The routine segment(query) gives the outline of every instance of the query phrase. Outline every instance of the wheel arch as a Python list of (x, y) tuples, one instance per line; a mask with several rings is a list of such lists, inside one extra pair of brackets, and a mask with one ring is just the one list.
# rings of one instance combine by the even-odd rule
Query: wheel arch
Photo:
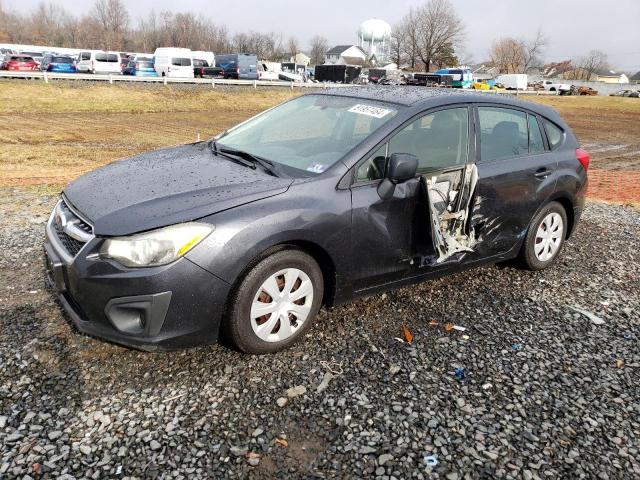
[(323, 285), (324, 289), (322, 303), (323, 306), (329, 306), (333, 304), (336, 292), (336, 268), (334, 260), (324, 248), (316, 243), (308, 240), (288, 240), (270, 246), (253, 257), (244, 267), (234, 280), (232, 287), (232, 292), (236, 289), (250, 270), (256, 266), (261, 261), (277, 252), (285, 250), (298, 250), (305, 253), (315, 260), (321, 270), (323, 278)]
[(575, 217), (574, 204), (568, 196), (561, 193), (556, 194), (551, 196), (546, 201), (542, 203), (531, 218), (533, 220), (540, 211), (547, 206), (550, 202), (557, 202), (564, 208), (568, 223), (565, 236), (565, 240), (568, 239), (573, 232), (575, 225)]

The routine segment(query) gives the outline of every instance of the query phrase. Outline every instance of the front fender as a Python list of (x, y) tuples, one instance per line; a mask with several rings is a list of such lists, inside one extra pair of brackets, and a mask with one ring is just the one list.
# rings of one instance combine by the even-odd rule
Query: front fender
[(226, 282), (233, 284), (246, 267), (254, 259), (267, 249), (277, 244), (306, 242), (314, 244), (325, 251), (336, 267), (336, 275), (342, 275), (350, 266), (351, 218), (351, 200), (349, 191), (333, 191), (328, 195), (301, 195), (301, 190), (297, 188), (292, 192), (234, 208), (208, 217), (203, 220), (216, 226), (215, 230), (208, 238), (187, 254), (187, 258)]

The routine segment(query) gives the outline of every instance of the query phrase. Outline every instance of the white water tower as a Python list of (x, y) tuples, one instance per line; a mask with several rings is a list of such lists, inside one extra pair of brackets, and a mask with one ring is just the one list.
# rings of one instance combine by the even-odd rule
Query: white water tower
[(387, 61), (389, 54), (389, 47), (391, 35), (391, 26), (386, 22), (382, 20), (374, 18), (363, 22), (358, 29), (359, 46), (367, 53), (368, 58), (375, 56), (378, 63), (383, 63)]

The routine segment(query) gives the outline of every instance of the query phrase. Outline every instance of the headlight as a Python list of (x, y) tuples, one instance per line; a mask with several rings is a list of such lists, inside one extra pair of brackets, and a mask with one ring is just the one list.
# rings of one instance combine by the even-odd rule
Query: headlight
[(184, 223), (126, 237), (120, 237), (108, 239), (102, 244), (99, 253), (100, 258), (107, 259), (112, 259), (128, 267), (142, 267), (164, 265), (172, 262), (185, 254), (200, 242), (214, 230), (214, 226), (200, 223)]

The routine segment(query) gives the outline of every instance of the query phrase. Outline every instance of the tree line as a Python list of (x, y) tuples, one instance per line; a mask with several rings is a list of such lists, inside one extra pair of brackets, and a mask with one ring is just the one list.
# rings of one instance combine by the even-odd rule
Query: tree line
[[(9, 43), (47, 45), (60, 47), (100, 49), (139, 52), (153, 52), (157, 47), (170, 46), (223, 53), (242, 52), (255, 53), (260, 58), (286, 60), (304, 49), (295, 37), (285, 38), (282, 34), (273, 32), (239, 32), (231, 35), (225, 25), (220, 25), (201, 15), (191, 12), (178, 13), (152, 10), (144, 17), (134, 21), (121, 0), (96, 0), (85, 14), (74, 15), (58, 3), (44, 1), (28, 13), (9, 11), (0, 3), (0, 42)], [(328, 41), (323, 36), (317, 36), (312, 39), (308, 49), (314, 63), (323, 63)]]

